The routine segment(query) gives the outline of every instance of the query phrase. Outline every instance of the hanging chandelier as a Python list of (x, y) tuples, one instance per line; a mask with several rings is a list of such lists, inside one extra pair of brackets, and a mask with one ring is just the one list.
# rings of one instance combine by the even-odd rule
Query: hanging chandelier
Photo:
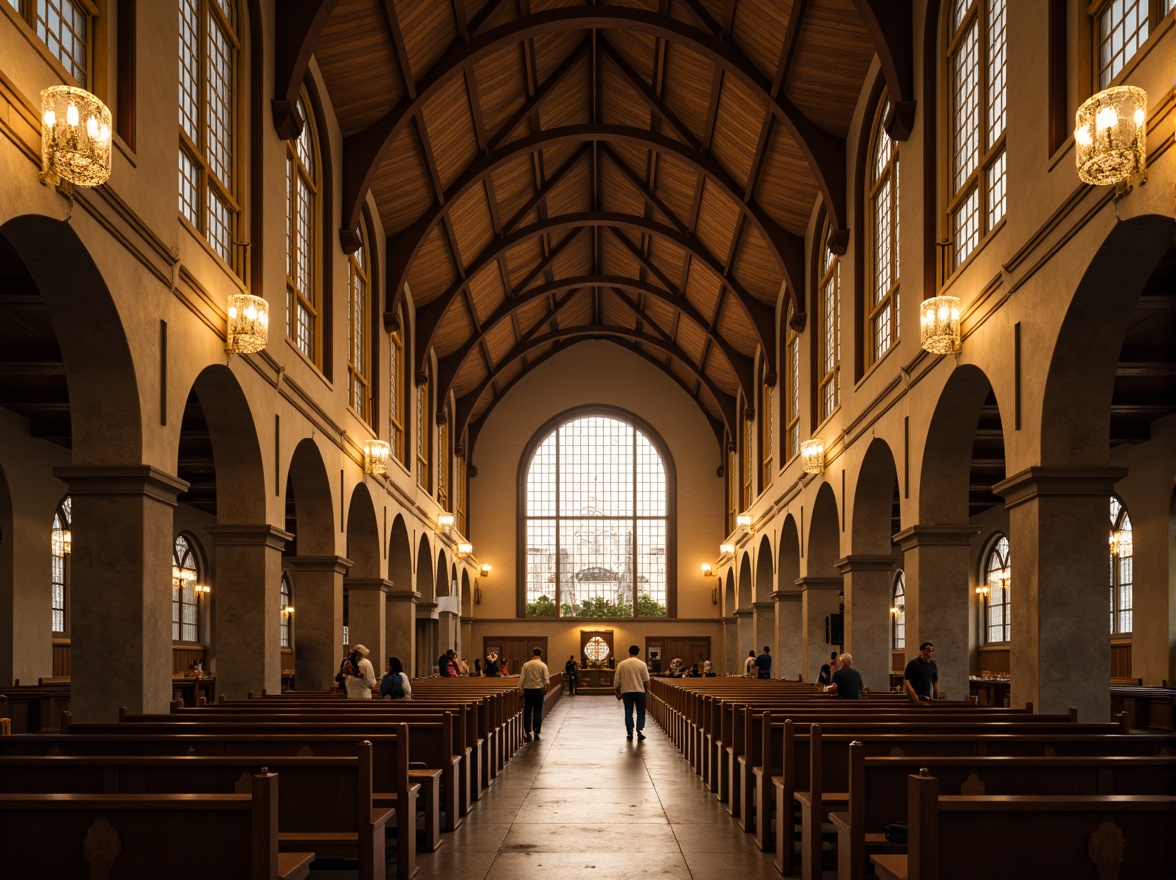
[(268, 339), (268, 303), (263, 297), (239, 293), (230, 295), (228, 299), (228, 320), (225, 350), (232, 353), (241, 354), (254, 353), (265, 349)]
[(112, 119), (110, 109), (95, 96), (81, 88), (61, 85), (42, 90), (42, 180), (55, 184), (63, 180), (79, 186), (92, 187), (101, 185), (109, 178), (111, 170)]
[(1146, 133), (1147, 93), (1139, 87), (1126, 85), (1109, 88), (1094, 95), (1081, 105), (1076, 114), (1074, 135), (1077, 171), (1081, 180), (1092, 185), (1125, 184), (1137, 180), (1146, 181)]
[(921, 348), (934, 354), (958, 354), (961, 348), (960, 317), (959, 298), (952, 296), (940, 296), (924, 300), (921, 305), (920, 316), (920, 326)]

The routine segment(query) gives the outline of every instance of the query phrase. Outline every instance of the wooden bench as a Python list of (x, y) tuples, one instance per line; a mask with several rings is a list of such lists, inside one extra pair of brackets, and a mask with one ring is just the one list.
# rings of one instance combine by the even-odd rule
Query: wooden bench
[[(1002, 880), (1040, 880), (1045, 877), (1154, 878), (1172, 877), (1176, 859), (1176, 836), (1171, 832), (1176, 818), (1176, 799), (1168, 796), (1124, 795), (1056, 795), (990, 796), (940, 795), (938, 781), (930, 775), (908, 776), (908, 854), (879, 854), (871, 857), (881, 880), (975, 880), (998, 877)], [(999, 845), (978, 843), (999, 840)]]
[[(357, 757), (293, 757), (235, 758), (200, 756), (102, 758), (71, 756), (0, 758), (0, 793), (149, 794), (227, 794), (248, 792), (250, 776), (259, 769), (279, 773), (279, 841), (281, 850), (310, 850), (318, 857), (339, 856), (357, 859), (360, 880), (385, 878), (385, 827), (394, 814), (391, 808), (373, 806), (372, 748), (369, 742), (360, 742)], [(411, 877), (416, 864), (410, 859), (403, 861), (405, 880)]]
[(906, 777), (925, 768), (939, 781), (941, 792), (955, 794), (1062, 794), (1066, 795), (1107, 794), (1176, 795), (1176, 759), (1165, 757), (1094, 756), (1084, 757), (867, 757), (860, 742), (849, 745), (848, 802), (846, 811), (829, 815), (837, 834), (838, 880), (864, 880), (870, 851), (895, 849), (885, 841), (884, 828), (889, 823), (905, 821), (908, 806)]
[[(207, 794), (99, 794), (0, 794), (0, 845), (6, 877), (84, 878), (116, 876), (121, 880), (208, 880), (303, 880), (315, 855), (305, 852), (279, 852), (277, 774), (252, 776), (250, 794), (211, 795)], [(177, 827), (188, 840), (202, 841), (204, 845), (178, 847)]]

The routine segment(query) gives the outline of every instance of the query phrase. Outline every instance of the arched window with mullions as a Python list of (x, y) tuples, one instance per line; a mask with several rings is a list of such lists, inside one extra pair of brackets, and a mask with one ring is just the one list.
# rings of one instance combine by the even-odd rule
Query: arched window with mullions
[(1125, 507), (1119, 499), (1112, 495), (1110, 502), (1110, 634), (1116, 636), (1132, 634), (1133, 626), (1133, 540), (1131, 520)]
[(51, 537), (52, 566), (51, 587), (52, 635), (62, 637), (67, 636), (69, 632), (69, 560), (71, 549), (71, 516), (72, 504), (71, 497), (67, 495), (59, 504), (54, 515)]
[(648, 428), (636, 426), (627, 416), (613, 411), (573, 415), (554, 427), (546, 426), (532, 443), (522, 478), (522, 548), (524, 587), (527, 617), (665, 617), (670, 612), (668, 587), (674, 555), (668, 511), (672, 508), (672, 471), (663, 445)]
[(785, 368), (784, 372), (785, 398), (785, 413), (783, 418), (785, 438), (784, 463), (788, 462), (799, 453), (800, 437), (799, 432), (800, 400), (800, 334), (792, 325), (795, 312), (794, 306), (789, 302), (786, 313), (785, 338)]
[(389, 441), (391, 448), (391, 456), (407, 468), (409, 463), (405, 433), (407, 389), (406, 380), (407, 373), (403, 340), (403, 309), (399, 309), (396, 329), (389, 334)]
[(892, 589), (892, 650), (905, 650), (905, 625), (906, 621), (905, 604), (905, 575), (903, 570), (899, 569), (895, 574)]
[(984, 588), (987, 592), (983, 594), (984, 606), (985, 644), (1010, 642), (1010, 591), (1011, 585), (1010, 570), (1010, 550), (1008, 538), (999, 532), (992, 541), (985, 557), (984, 572)]
[(349, 300), (348, 319), (349, 339), (348, 354), (349, 404), (359, 418), (369, 425), (373, 423), (371, 336), (371, 274), (369, 260), (368, 235), (365, 221), (359, 224), (360, 245), (349, 257)]
[(237, 34), (236, 11), (233, 0), (179, 0), (179, 213), (205, 238), (212, 250), (234, 270), (234, 251), (239, 207), (235, 194), (236, 189), (235, 157), (238, 153), (236, 134), (237, 55), (239, 42)]
[(884, 125), (890, 106), (888, 101), (882, 101), (876, 117), (868, 186), (871, 226), (871, 276), (867, 285), (867, 336), (865, 348), (867, 367), (881, 358), (899, 341), (899, 152), (897, 144), (887, 134)]
[(195, 545), (191, 539), (182, 534), (176, 537), (173, 547), (172, 594), (172, 641), (195, 643), (200, 641), (199, 611), (197, 586), (200, 577), (199, 564)]
[(291, 648), (293, 643), (292, 637), (294, 608), (292, 594), (292, 587), (288, 575), (283, 573), (280, 584), (281, 613), (280, 632), (280, 648)]
[(818, 359), (816, 373), (817, 381), (818, 423), (825, 421), (840, 405), (839, 377), (841, 348), (840, 323), (840, 260), (827, 246), (829, 227), (825, 222), (822, 237), (818, 295), (818, 308), (819, 332), (817, 342)]
[(297, 114), (305, 122), (300, 135), (287, 143), (286, 179), (287, 245), (286, 269), (287, 279), (286, 332), (304, 356), (321, 368), (322, 348), (321, 293), (318, 246), (321, 227), (321, 167), (317, 133), (306, 92), (302, 91), (297, 102)]

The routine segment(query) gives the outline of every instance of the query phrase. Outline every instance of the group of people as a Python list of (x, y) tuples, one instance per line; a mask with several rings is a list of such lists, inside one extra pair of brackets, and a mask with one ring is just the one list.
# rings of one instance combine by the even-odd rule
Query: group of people
[(750, 678), (771, 679), (772, 659), (770, 652), (770, 646), (765, 645), (761, 653), (757, 656), (753, 648), (750, 652), (745, 662), (745, 675)]
[[(368, 657), (370, 650), (361, 644), (353, 646), (347, 658), (343, 661), (337, 679), (344, 689), (349, 699), (372, 699), (377, 682), (374, 668)], [(411, 682), (404, 670), (402, 662), (398, 657), (390, 656), (387, 660), (384, 677), (380, 680), (379, 694), (381, 699), (411, 699), (412, 694)]]
[[(843, 699), (859, 699), (868, 693), (860, 673), (854, 668), (852, 654), (833, 651), (830, 656), (830, 662), (821, 667), (816, 686), (818, 690)], [(903, 678), (903, 689), (912, 702), (923, 703), (941, 699), (936, 663), (932, 658), (935, 649), (932, 642), (926, 641), (920, 645), (919, 654), (906, 665)]]

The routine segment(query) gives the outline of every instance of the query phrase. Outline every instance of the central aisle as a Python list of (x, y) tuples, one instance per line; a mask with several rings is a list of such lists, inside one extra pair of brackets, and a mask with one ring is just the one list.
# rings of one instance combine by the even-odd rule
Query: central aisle
[(674, 748), (659, 727), (648, 721), (645, 742), (626, 741), (621, 704), (611, 696), (563, 696), (543, 721), (542, 741), (524, 744), (456, 831), (446, 835), (440, 850), (420, 856), (418, 880), (441, 878), (467, 880), (646, 880), (707, 880), (732, 877), (777, 878), (771, 855), (757, 851), (752, 834), (745, 834)]

